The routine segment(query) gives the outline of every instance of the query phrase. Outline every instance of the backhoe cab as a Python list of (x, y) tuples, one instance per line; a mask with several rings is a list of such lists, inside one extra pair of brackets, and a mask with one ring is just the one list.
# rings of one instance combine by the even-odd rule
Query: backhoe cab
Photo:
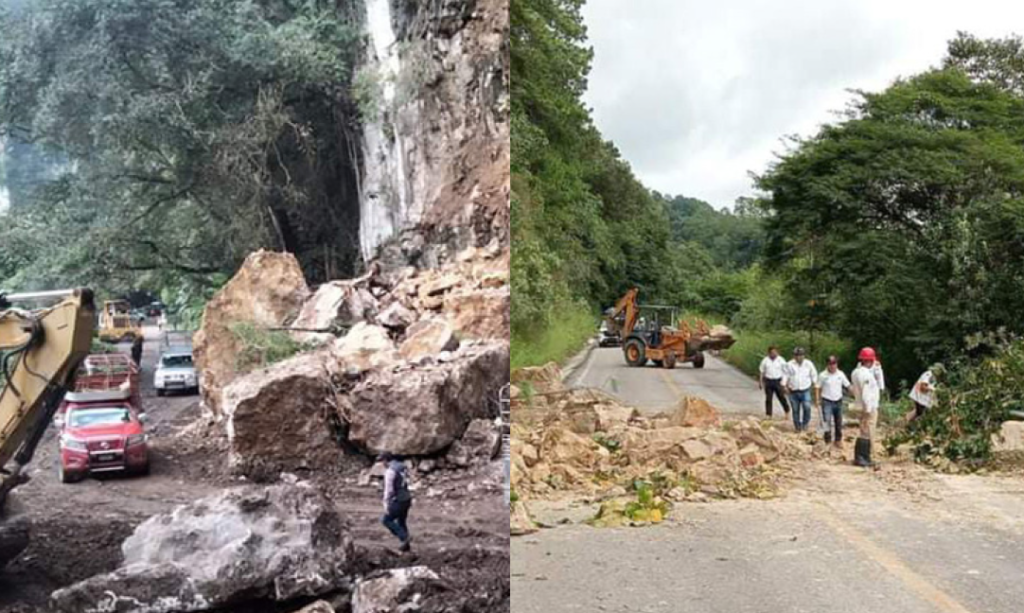
[[(630, 367), (643, 367), (650, 361), (657, 366), (672, 369), (679, 363), (692, 363), (697, 370), (705, 366), (704, 351), (729, 348), (735, 341), (730, 334), (714, 336), (704, 321), (698, 320), (692, 328), (687, 322), (679, 318), (679, 309), (670, 306), (640, 305), (638, 301), (639, 290), (634, 288), (621, 298), (613, 309), (606, 313), (607, 324), (616, 329), (623, 340), (623, 350), (626, 362)], [(673, 326), (678, 321), (678, 327)]]

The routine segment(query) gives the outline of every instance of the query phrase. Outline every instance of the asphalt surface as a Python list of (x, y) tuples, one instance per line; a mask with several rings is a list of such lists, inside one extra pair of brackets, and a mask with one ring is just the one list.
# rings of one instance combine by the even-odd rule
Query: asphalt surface
[[(740, 501), (680, 505), (666, 525), (642, 529), (596, 529), (573, 524), (512, 541), (512, 612), (520, 613), (595, 611), (625, 612), (762, 613), (1020, 613), (1024, 599), (1024, 504), (1024, 478), (922, 477), (924, 483), (900, 484), (845, 466), (827, 466), (818, 482), (779, 501)], [(544, 521), (557, 520), (557, 511), (548, 511)]]
[[(696, 613), (1018, 613), (1024, 610), (1024, 482), (1023, 476), (941, 476), (911, 464), (883, 464), (878, 471), (864, 471), (838, 461), (807, 461), (783, 498), (769, 501), (741, 500), (677, 505), (666, 523), (653, 528), (594, 529), (579, 522), (597, 510), (585, 504), (549, 503), (531, 506), (535, 519), (555, 528), (512, 540), (512, 609), (513, 613), (607, 612)], [(567, 383), (577, 386), (599, 387), (651, 413), (671, 407), (682, 394), (702, 396), (726, 413), (762, 413), (764, 401), (754, 382), (718, 359), (710, 359), (702, 372), (684, 364), (673, 371), (654, 368), (628, 369), (618, 349), (596, 349)]]
[(764, 414), (764, 395), (758, 390), (756, 382), (737, 369), (710, 354), (706, 354), (706, 363), (704, 369), (695, 369), (692, 364), (681, 364), (670, 370), (649, 365), (640, 369), (627, 366), (620, 348), (595, 348), (587, 360), (573, 374), (568, 383), (573, 386), (602, 389), (643, 410), (653, 413), (674, 408), (683, 395), (703, 397), (725, 414)]

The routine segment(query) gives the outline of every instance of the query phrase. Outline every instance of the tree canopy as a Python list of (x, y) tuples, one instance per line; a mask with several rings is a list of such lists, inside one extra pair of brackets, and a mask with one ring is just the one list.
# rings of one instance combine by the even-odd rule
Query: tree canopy
[(884, 355), (903, 367), (902, 378), (917, 377), (908, 366), (952, 355), (968, 346), (968, 338), (1002, 328), (1024, 333), (1020, 296), (1024, 295), (1024, 105), (1011, 80), (983, 68), (966, 72), (960, 67), (989, 63), (991, 48), (975, 41), (967, 54), (963, 46), (972, 39), (962, 37), (952, 43), (949, 66), (900, 81), (879, 94), (862, 93), (845, 121), (826, 127), (813, 137), (801, 141), (759, 180), (759, 187), (770, 195), (762, 202), (768, 214), (766, 260), (776, 271), (788, 267), (790, 292), (821, 305), (824, 318), (843, 335), (866, 344), (881, 344)]
[(358, 119), (349, 92), (351, 71), (360, 50), (359, 26), (345, 9), (324, 0), (296, 3), (267, 0), (38, 0), (0, 20), (0, 134), (16, 147), (24, 142), (67, 161), (61, 175), (29, 194), (18, 192), (19, 210), (0, 227), (0, 243), (5, 245), (0, 277), (17, 286), (42, 286), (87, 281), (129, 287), (150, 276), (184, 278), (196, 282), (233, 269), (249, 251), (262, 247), (294, 251), (312, 279), (358, 267), (357, 161), (353, 142)]

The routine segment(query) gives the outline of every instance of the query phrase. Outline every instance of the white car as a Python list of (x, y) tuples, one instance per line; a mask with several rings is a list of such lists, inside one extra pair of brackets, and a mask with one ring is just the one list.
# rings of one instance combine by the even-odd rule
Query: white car
[(163, 396), (169, 392), (177, 391), (195, 393), (199, 393), (199, 378), (193, 362), (193, 355), (190, 349), (166, 351), (161, 357), (154, 379), (154, 383), (158, 396)]

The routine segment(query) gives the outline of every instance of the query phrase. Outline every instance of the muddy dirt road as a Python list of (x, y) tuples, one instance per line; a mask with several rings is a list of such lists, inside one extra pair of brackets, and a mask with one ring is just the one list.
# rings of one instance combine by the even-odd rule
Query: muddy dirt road
[[(90, 479), (74, 485), (62, 485), (57, 478), (57, 442), (52, 430), (42, 444), (32, 468), (32, 481), (17, 490), (11, 505), (15, 521), (30, 520), (32, 528), (32, 546), (0, 575), (0, 613), (42, 612), (52, 590), (115, 568), (121, 563), (120, 543), (145, 519), (201, 497), (244, 484), (226, 473), (226, 457), (218, 441), (198, 436), (205, 431), (192, 426), (202, 416), (198, 396), (157, 397), (151, 379), (162, 347), (156, 329), (149, 329), (143, 365), (143, 398), (150, 421), (152, 473), (149, 477)], [(454, 584), (464, 586), (467, 611), (509, 610), (509, 540), (502, 484), (503, 474), (494, 466), (454, 475), (428, 478), (418, 484), (417, 503), (409, 523), (417, 546), (412, 556), (399, 556), (393, 549), (394, 543), (379, 522), (380, 506), (378, 490), (358, 485), (358, 473), (328, 476), (304, 475), (328, 491), (350, 523), (357, 543), (366, 549), (366, 570), (425, 563)]]

